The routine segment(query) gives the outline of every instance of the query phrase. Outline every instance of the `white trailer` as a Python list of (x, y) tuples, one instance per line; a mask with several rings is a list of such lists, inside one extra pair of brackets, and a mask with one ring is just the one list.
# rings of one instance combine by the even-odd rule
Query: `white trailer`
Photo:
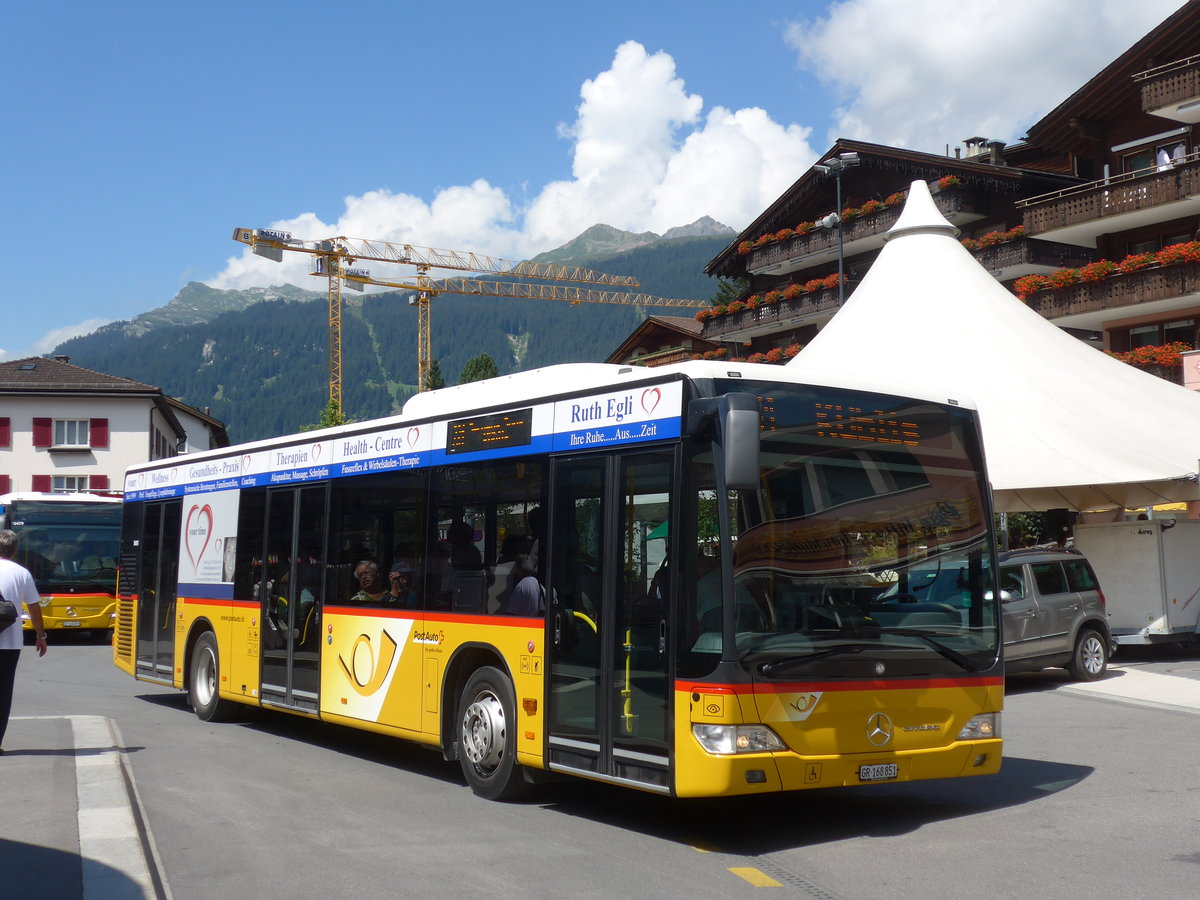
[(1178, 519), (1075, 525), (1075, 547), (1086, 555), (1096, 572), (1105, 598), (1111, 632), (1117, 644), (1145, 644), (1194, 640), (1200, 630), (1200, 520)]

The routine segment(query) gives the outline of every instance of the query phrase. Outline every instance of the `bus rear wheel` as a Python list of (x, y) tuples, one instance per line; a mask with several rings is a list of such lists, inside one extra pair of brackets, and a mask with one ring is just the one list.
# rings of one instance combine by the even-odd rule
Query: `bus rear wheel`
[(215, 636), (210, 632), (206, 632), (198, 638), (193, 650), (189, 683), (189, 701), (199, 719), (214, 722), (228, 719), (232, 712), (232, 704), (219, 698), (219, 688), (220, 680), (218, 651)]
[(522, 767), (515, 762), (516, 724), (515, 695), (508, 677), (494, 667), (483, 667), (473, 673), (464, 688), (459, 706), (459, 759), (466, 780), (475, 794), (488, 800), (509, 800), (518, 797), (526, 788)]

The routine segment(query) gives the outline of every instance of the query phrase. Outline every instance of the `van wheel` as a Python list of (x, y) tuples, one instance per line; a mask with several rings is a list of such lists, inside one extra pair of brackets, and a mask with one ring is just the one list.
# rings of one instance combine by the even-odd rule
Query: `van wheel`
[(220, 680), (218, 651), (215, 636), (210, 632), (206, 632), (197, 639), (192, 655), (189, 684), (189, 701), (199, 719), (204, 721), (215, 722), (231, 719), (235, 704), (219, 699), (219, 688)]
[(1105, 672), (1108, 660), (1108, 641), (1094, 629), (1089, 628), (1081, 631), (1077, 638), (1071, 661), (1066, 667), (1073, 678), (1082, 681), (1093, 681), (1101, 677)]
[(459, 760), (466, 779), (475, 795), (492, 800), (511, 800), (524, 792), (525, 786), (522, 767), (516, 763), (515, 751), (517, 723), (514, 691), (509, 679), (495, 667), (483, 667), (473, 673), (464, 688), (459, 706)]

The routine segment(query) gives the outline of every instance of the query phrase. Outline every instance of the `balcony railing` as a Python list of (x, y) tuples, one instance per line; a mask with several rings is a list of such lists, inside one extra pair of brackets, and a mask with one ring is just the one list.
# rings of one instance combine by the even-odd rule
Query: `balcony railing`
[(972, 251), (973, 255), (986, 270), (999, 280), (1003, 281), (1029, 274), (1040, 273), (1046, 274), (1057, 269), (1081, 267), (1097, 259), (1097, 252), (1093, 249), (1080, 247), (1075, 245), (1028, 238), (1018, 238), (1001, 244)]
[[(703, 326), (702, 337), (711, 341), (725, 341), (778, 330), (784, 327), (793, 327), (830, 316), (839, 308), (839, 292), (835, 287), (811, 292), (792, 299), (781, 299), (775, 303), (720, 316), (706, 321)], [(846, 294), (852, 293), (852, 285), (846, 284)]]
[(1087, 314), (1121, 310), (1147, 303), (1188, 297), (1200, 293), (1200, 263), (1185, 263), (1151, 268), (1109, 277), (1097, 282), (1080, 283), (1063, 289), (1038, 291), (1029, 295), (1026, 304), (1048, 320), (1055, 321)]
[(1193, 153), (1164, 168), (1132, 172), (1020, 201), (1016, 205), (1023, 210), (1026, 235), (1032, 236), (1078, 224), (1091, 222), (1193, 198), (1200, 193), (1200, 153)]
[[(1135, 80), (1141, 83), (1142, 110), (1148, 113), (1178, 106), (1200, 98), (1200, 55), (1196, 55), (1134, 75)], [(1193, 117), (1182, 121), (1196, 121)]]
[[(805, 234), (769, 244), (748, 254), (746, 265), (748, 271), (753, 274), (785, 265), (785, 270), (794, 270), (802, 267), (806, 258), (818, 255), (827, 257), (836, 255), (838, 244), (837, 229), (818, 228)], [(903, 206), (894, 206), (854, 218), (843, 225), (843, 245), (847, 253), (863, 251), (882, 244), (884, 234), (896, 223)], [(986, 196), (978, 190), (957, 186), (944, 189), (932, 195), (936, 206), (950, 222), (982, 218), (988, 208)]]

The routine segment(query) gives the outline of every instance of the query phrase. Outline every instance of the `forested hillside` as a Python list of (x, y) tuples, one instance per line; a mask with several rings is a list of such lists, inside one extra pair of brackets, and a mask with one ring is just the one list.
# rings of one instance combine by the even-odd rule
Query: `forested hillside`
[[(328, 399), (328, 305), (321, 301), (269, 300), (219, 314), (200, 324), (163, 325), (136, 335), (119, 322), (61, 345), (53, 352), (68, 354), (77, 365), (155, 385), (192, 406), (206, 409), (227, 424), (232, 441), (241, 442), (292, 432), (317, 420)], [(676, 307), (657, 310), (620, 305), (442, 295), (431, 303), (431, 350), (448, 384), (456, 383), (468, 360), (483, 352), (493, 357), (502, 374), (563, 362), (602, 361), (649, 313), (690, 314)], [(342, 327), (343, 403), (347, 415), (358, 420), (394, 413), (416, 389), (417, 315), (406, 295), (395, 292), (356, 298), (344, 310)], [(727, 237), (667, 240), (588, 263), (601, 271), (635, 275), (642, 282), (641, 292), (665, 297), (707, 299), (717, 288), (702, 272), (703, 265), (729, 241)]]

